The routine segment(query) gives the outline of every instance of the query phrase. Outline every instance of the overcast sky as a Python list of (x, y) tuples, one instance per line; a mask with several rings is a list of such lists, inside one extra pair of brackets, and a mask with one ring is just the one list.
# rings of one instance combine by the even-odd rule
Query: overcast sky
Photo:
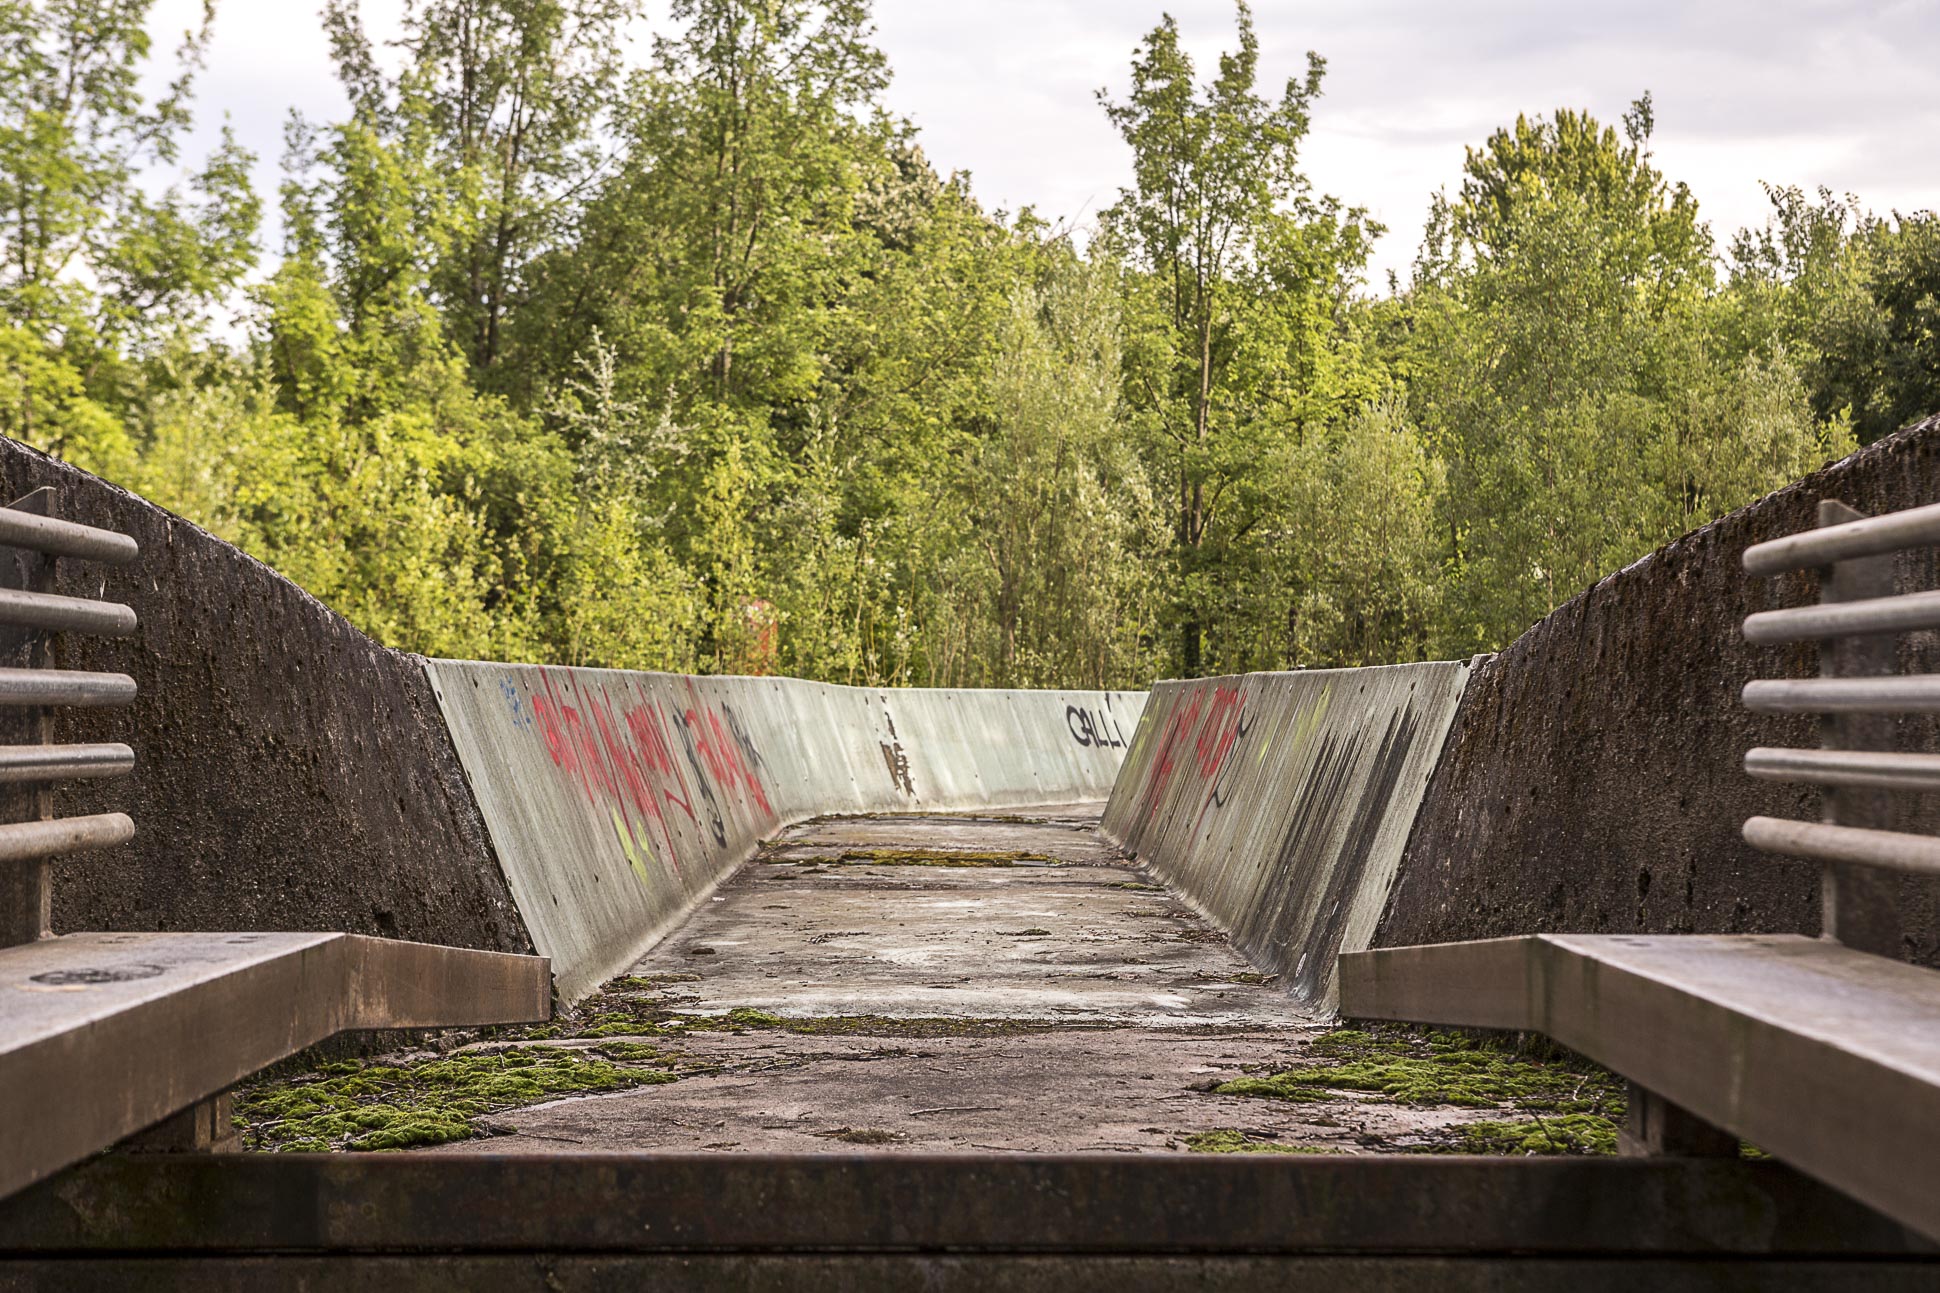
[[(1264, 83), (1275, 90), (1315, 49), (1329, 65), (1304, 157), (1317, 189), (1366, 207), (1391, 230), (1376, 248), (1375, 277), (1410, 263), (1432, 192), (1457, 185), (1464, 149), (1522, 113), (1578, 106), (1613, 124), (1639, 92), (1651, 90), (1656, 107), (1658, 160), (1668, 175), (1689, 182), (1722, 245), (1739, 225), (1762, 223), (1767, 206), (1759, 181), (1852, 191), (1877, 211), (1940, 208), (1939, 0), (1652, 0), (1570, 4), (1549, 0), (1337, 0), (1333, 3), (1257, 2)], [(1227, 0), (877, 0), (878, 39), (895, 72), (888, 103), (917, 124), (928, 156), (940, 170), (967, 169), (985, 206), (1013, 210), (1029, 203), (1045, 217), (1083, 224), (1127, 179), (1128, 155), (1094, 99), (1100, 86), (1122, 94), (1132, 49), (1165, 9), (1174, 13), (1203, 73), (1232, 42), (1233, 9)], [(245, 144), (261, 155), (260, 188), (273, 201), (283, 119), (291, 106), (325, 120), (343, 111), (314, 8), (304, 0), (221, 0), (214, 46), (198, 97), (199, 135), (211, 134), (226, 111)], [(154, 14), (159, 46), (187, 25), (200, 0), (160, 0)], [(381, 35), (400, 0), (365, 0), (366, 12)]]

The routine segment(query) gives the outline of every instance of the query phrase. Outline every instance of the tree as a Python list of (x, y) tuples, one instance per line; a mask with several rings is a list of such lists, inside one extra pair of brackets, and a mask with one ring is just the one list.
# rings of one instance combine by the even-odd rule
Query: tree
[(124, 471), (132, 448), (115, 412), (128, 356), (151, 352), (169, 336), (192, 328), (233, 290), (254, 262), (259, 207), (246, 178), (252, 159), (229, 135), (186, 180), (151, 195), (140, 182), (141, 167), (178, 165), (193, 85), (210, 33), (210, 7), (176, 53), (176, 74), (158, 98), (147, 99), (140, 84), (151, 53), (147, 0), (13, 0), (0, 6), (0, 290), (0, 413), (7, 433), (95, 468)]
[(408, 60), (396, 76), (382, 72), (361, 21), (357, 0), (329, 0), (323, 14), (337, 66), (358, 120), (416, 166), (417, 183), (436, 195), (442, 224), (426, 294), (442, 314), (445, 329), (482, 385), (530, 400), (536, 396), (517, 365), (506, 365), (508, 317), (531, 286), (529, 274), (535, 258), (560, 245), (610, 160), (601, 135), (614, 104), (626, 26), (639, 12), (638, 0), (407, 0), (399, 43)]
[[(1250, 418), (1236, 366), (1263, 300), (1242, 281), (1250, 271), (1270, 276), (1273, 252), (1299, 242), (1302, 229), (1315, 221), (1342, 222), (1337, 205), (1315, 203), (1297, 161), (1325, 62), (1310, 53), (1305, 77), (1289, 78), (1276, 101), (1257, 92), (1259, 50), (1249, 7), (1237, 4), (1238, 49), (1221, 56), (1217, 78), (1200, 87), (1171, 16), (1150, 32), (1134, 56), (1130, 96), (1118, 103), (1101, 90), (1099, 99), (1133, 153), (1134, 184), (1105, 215), (1107, 248), (1121, 249), (1145, 280), (1136, 287), (1132, 308), (1145, 314), (1128, 344), (1127, 398), (1162, 449), (1174, 513), (1174, 558), (1182, 595), (1178, 621), (1181, 667), (1188, 676), (1201, 672), (1208, 619), (1215, 616), (1210, 587), (1217, 563), (1207, 560), (1207, 548), (1264, 451), (1263, 439), (1290, 429)], [(1358, 271), (1337, 262), (1312, 267), (1322, 280)], [(1343, 221), (1358, 234), (1364, 218), (1350, 211)], [(1243, 532), (1249, 523), (1240, 519), (1228, 532)]]

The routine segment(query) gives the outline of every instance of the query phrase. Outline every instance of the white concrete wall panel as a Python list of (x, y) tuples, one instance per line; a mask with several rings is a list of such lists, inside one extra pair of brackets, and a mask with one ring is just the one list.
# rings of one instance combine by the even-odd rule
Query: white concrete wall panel
[(1103, 831), (1176, 886), (1260, 968), (1279, 974), (1296, 997), (1321, 1009), (1334, 1006), (1337, 955), (1368, 946), (1469, 674), (1469, 663), (1440, 662), (1371, 668), (1270, 673), (1160, 683), (1154, 688), (1105, 813)]
[(962, 810), (1103, 799), (1109, 794), (1145, 701), (1144, 693), (854, 688), (789, 679), (691, 676), (434, 660), (426, 668), (508, 884), (538, 951), (551, 957), (560, 996), (574, 1001), (625, 969), (781, 826), (817, 815), (858, 812)]

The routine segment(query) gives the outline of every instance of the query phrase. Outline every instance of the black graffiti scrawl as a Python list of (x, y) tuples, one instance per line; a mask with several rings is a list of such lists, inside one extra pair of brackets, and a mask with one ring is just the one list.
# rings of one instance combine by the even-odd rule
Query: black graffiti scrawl
[(1107, 712), (1110, 700), (1107, 696), (1106, 709), (1088, 710), (1075, 705), (1066, 705), (1066, 718), (1067, 728), (1075, 742), (1080, 746), (1107, 749), (1125, 749), (1128, 743), (1114, 716)]

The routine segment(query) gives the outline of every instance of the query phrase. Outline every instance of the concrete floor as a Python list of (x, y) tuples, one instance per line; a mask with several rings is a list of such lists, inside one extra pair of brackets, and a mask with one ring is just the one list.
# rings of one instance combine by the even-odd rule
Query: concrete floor
[[(1189, 1133), (1232, 1127), (1275, 1142), (1349, 1150), (1405, 1147), (1474, 1112), (1403, 1107), (1357, 1098), (1298, 1104), (1213, 1094), (1210, 1088), (1234, 1076), (1299, 1064), (1302, 1044), (1329, 1026), (1294, 1007), (1278, 987), (1257, 975), (1217, 931), (1095, 832), (1099, 805), (1074, 805), (1003, 817), (923, 816), (825, 819), (784, 832), (630, 972), (662, 983), (656, 995), (674, 1010), (712, 1015), (744, 1006), (795, 1019), (871, 1016), (866, 1035), (809, 1035), (773, 1030), (697, 1032), (680, 1040), (683, 1080), (613, 1095), (567, 1099), (498, 1116), (500, 1135), (453, 1145), (446, 1152), (661, 1150), (816, 1151), (892, 1150), (1127, 1151), (1180, 1149)], [(836, 860), (859, 850), (1022, 852), (1044, 859), (1001, 866), (896, 865)]]

